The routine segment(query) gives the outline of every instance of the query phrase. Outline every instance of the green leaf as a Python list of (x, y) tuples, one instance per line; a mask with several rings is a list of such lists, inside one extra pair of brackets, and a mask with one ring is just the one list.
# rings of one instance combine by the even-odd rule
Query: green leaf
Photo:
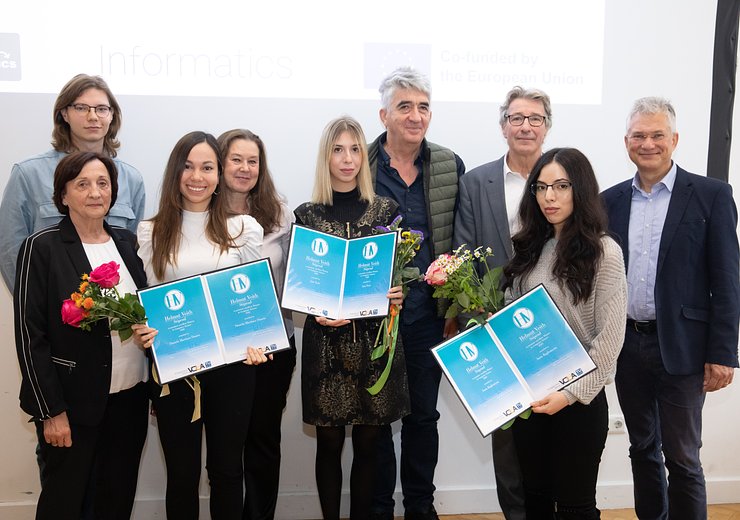
[(377, 346), (372, 350), (370, 358), (372, 362), (378, 359), (384, 355), (388, 347), (384, 344), (382, 344)]
[(477, 325), (482, 324), (485, 320), (483, 315), (480, 315), (470, 318), (466, 324), (466, 328)]
[(447, 309), (445, 314), (445, 318), (447, 319), (456, 317), (460, 313), (461, 309), (458, 303), (456, 302), (452, 302), (450, 306)]
[(464, 309), (469, 307), (470, 305), (471, 300), (469, 296), (469, 295), (464, 292), (457, 294), (457, 301), (462, 308)]
[(131, 337), (133, 333), (131, 327), (127, 327), (120, 330), (119, 331), (120, 340), (123, 342), (127, 340)]
[(530, 417), (532, 413), (532, 409), (530, 408), (526, 410), (526, 411), (519, 415), (520, 418), (525, 420), (529, 418)]
[(510, 428), (513, 425), (516, 418), (514, 418), (506, 423), (499, 428), (502, 430), (506, 430)]

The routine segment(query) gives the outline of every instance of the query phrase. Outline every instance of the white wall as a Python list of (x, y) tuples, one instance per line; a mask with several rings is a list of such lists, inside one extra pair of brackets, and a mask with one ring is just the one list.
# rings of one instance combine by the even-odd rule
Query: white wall
[[(662, 95), (672, 99), (678, 111), (679, 143), (675, 158), (687, 170), (703, 173), (706, 167), (714, 22), (714, 2), (695, 2), (687, 0), (609, 0), (606, 6), (603, 91), (602, 105), (563, 105), (554, 99), (554, 125), (546, 142), (547, 147), (567, 145), (581, 148), (592, 160), (603, 188), (632, 175), (633, 169), (623, 148), (624, 118), (634, 98), (646, 95)], [(328, 120), (345, 112), (361, 120), (369, 139), (380, 133), (376, 101), (118, 96), (124, 111), (121, 157), (137, 166), (146, 177), (149, 216), (155, 209), (161, 173), (172, 146), (182, 134), (198, 128), (217, 134), (232, 127), (248, 127), (262, 136), (267, 145), (270, 165), (279, 187), (294, 208), (309, 197), (319, 133)], [(444, 380), (440, 394), (441, 453), (437, 474), (437, 509), (443, 513), (497, 511), (489, 442), (480, 435)], [(35, 437), (24, 413), (18, 407), (19, 373), (13, 345), (12, 307), (10, 296), (4, 288), (0, 290), (0, 332), (5, 348), (0, 349), (0, 410), (4, 415), (0, 456), (0, 516), (19, 511), (17, 518), (29, 518), (39, 489), (34, 453)], [(740, 422), (736, 412), (740, 398), (740, 386), (736, 385), (706, 398), (703, 457), (710, 502), (737, 502), (740, 492), (740, 453), (734, 448), (740, 435)], [(320, 514), (313, 476), (314, 437), (311, 429), (301, 424), (299, 367), (295, 373), (283, 425), (284, 460), (278, 518), (318, 518)], [(506, 149), (497, 122), (498, 98), (488, 103), (433, 103), (434, 114), (428, 138), (456, 150), (470, 168), (499, 157)], [(13, 162), (49, 148), (51, 110), (54, 94), (0, 94), (0, 188), (4, 187)], [(601, 467), (598, 498), (601, 508), (629, 507), (632, 503), (626, 434), (610, 434)], [(164, 476), (156, 429), (152, 424), (140, 475), (136, 519), (162, 517)], [(491, 31), (501, 24), (517, 24), (526, 40), (527, 16), (512, 20), (491, 20)], [(613, 388), (608, 388), (612, 414), (620, 413)], [(423, 21), (409, 19), (413, 29), (423, 31)], [(350, 27), (362, 14), (348, 12)], [(738, 187), (739, 178), (734, 165), (731, 180)], [(209, 494), (205, 476), (201, 494)], [(69, 69), (69, 77), (80, 71)]]

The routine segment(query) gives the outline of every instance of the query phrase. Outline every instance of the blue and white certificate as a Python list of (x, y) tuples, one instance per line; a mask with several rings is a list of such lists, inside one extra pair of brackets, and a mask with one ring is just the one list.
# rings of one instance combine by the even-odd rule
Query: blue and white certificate
[(485, 323), (470, 329), (431, 349), (453, 387), (482, 434), (487, 435), (531, 407), (530, 403), (564, 387), (596, 368), (592, 360), (571, 329), (543, 286), (540, 285), (498, 312)]
[(139, 298), (146, 311), (149, 326), (158, 330), (152, 349), (161, 384), (223, 365), (245, 359), (248, 345), (270, 353), (290, 348), (268, 260), (257, 261), (171, 282), (139, 291)]
[(282, 301), (283, 308), (334, 319), (347, 319), (386, 316), (390, 303), (385, 295), (391, 286), (397, 238), (397, 233), (387, 233), (352, 239), (346, 239), (294, 224), (292, 229)]

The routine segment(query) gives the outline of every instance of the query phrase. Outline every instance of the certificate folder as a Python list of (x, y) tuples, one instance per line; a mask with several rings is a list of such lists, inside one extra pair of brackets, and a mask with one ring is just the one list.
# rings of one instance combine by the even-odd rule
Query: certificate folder
[(540, 285), (500, 310), (485, 323), (469, 329), (432, 349), (433, 354), (482, 435), (487, 435), (530, 408), (530, 403), (561, 389), (595, 369), (595, 365), (544, 287)]
[(384, 233), (360, 238), (346, 239), (298, 225), (293, 224), (281, 305), (285, 308), (308, 314), (336, 319), (342, 318), (347, 319), (381, 317), (387, 315), (390, 303), (386, 295), (391, 286), (396, 247), (397, 233)]
[(152, 347), (152, 351), (161, 383), (165, 383), (227, 364), (245, 360), (248, 345), (270, 353), (290, 348), (268, 259), (257, 261), (182, 279), (138, 291), (139, 298), (146, 311), (148, 325), (159, 330)]

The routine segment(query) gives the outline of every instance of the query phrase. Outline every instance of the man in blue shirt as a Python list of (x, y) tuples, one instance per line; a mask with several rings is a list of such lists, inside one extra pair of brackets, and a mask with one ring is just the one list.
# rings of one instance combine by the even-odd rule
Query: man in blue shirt
[[(738, 363), (738, 328), (740, 320), (740, 255), (736, 230), (738, 217), (730, 185), (724, 182), (687, 172), (671, 160), (678, 141), (675, 110), (667, 100), (651, 97), (637, 100), (629, 117), (625, 142), (629, 156), (637, 168), (637, 175), (603, 192), (609, 216), (609, 228), (621, 242), (627, 267), (628, 301), (625, 342), (617, 364), (616, 387), (629, 434), (636, 511), (638, 518), (702, 520), (707, 518), (706, 488), (699, 453), (701, 445), (702, 410), (706, 393), (729, 386)], [(671, 481), (666, 480), (666, 467)]]
[(54, 108), (54, 126), (52, 134), (53, 149), (20, 162), (14, 165), (0, 204), (0, 270), (7, 287), (12, 294), (15, 277), (15, 269), (18, 251), (23, 240), (38, 230), (55, 224), (62, 219), (52, 200), (54, 171), (61, 158), (74, 151), (92, 151), (105, 154), (112, 157), (118, 171), (118, 198), (106, 217), (109, 224), (126, 228), (135, 233), (138, 222), (143, 218), (145, 203), (145, 193), (143, 179), (138, 170), (115, 157), (120, 144), (116, 137), (121, 125), (121, 112), (120, 107), (105, 81), (101, 77), (78, 74), (63, 87), (56, 100)]
[[(458, 178), (466, 171), (462, 160), (448, 149), (427, 141), (425, 137), (431, 118), (429, 79), (412, 69), (405, 67), (396, 70), (383, 80), (379, 89), (382, 99), (380, 117), (387, 131), (370, 144), (368, 152), (377, 195), (391, 197), (398, 203), (403, 227), (424, 231), (425, 240), (412, 263), (424, 273), (435, 257), (451, 250), (452, 234), (457, 197)], [(406, 519), (437, 519), (433, 504), (435, 487), (433, 482), (438, 456), (439, 438), (437, 428), (439, 414), (436, 408), (441, 371), (429, 349), (443, 341), (445, 336), (445, 322), (439, 305), (432, 296), (433, 289), (423, 282), (412, 283), (401, 314), (400, 332), (406, 360), (412, 414), (402, 419), (401, 440), (401, 479)], [(381, 432), (378, 449), (378, 471), (373, 513), (378, 518), (393, 518), (396, 465), (391, 428), (387, 425)], [(455, 321), (451, 320), (449, 334), (456, 330)]]

